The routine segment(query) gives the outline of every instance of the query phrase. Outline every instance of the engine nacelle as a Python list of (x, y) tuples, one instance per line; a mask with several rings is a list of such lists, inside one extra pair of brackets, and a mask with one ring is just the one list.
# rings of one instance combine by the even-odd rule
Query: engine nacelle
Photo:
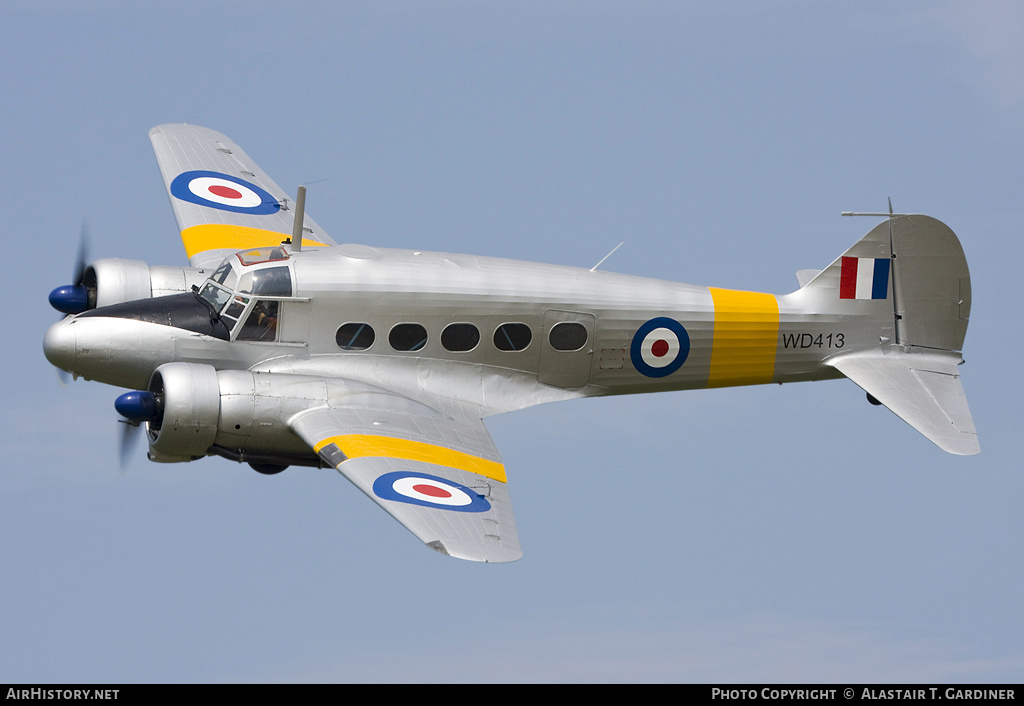
[(185, 292), (202, 283), (207, 276), (204, 270), (194, 268), (150, 267), (144, 262), (117, 258), (108, 258), (95, 261), (82, 271), (79, 281), (56, 288), (49, 295), (49, 303), (61, 313), (75, 315), (93, 309), (121, 303)]
[(192, 286), (200, 284), (207, 276), (204, 271), (194, 268), (182, 268), (155, 266), (151, 267), (142, 261), (117, 258), (105, 258), (94, 261), (86, 268), (82, 283), (89, 292), (89, 308), (101, 307), (119, 303), (189, 291)]
[(211, 454), (257, 465), (315, 465), (319, 463), (311, 449), (288, 428), (284, 421), (302, 411), (327, 404), (330, 395), (355, 387), (366, 393), (365, 386), (310, 376), (261, 373), (234, 370), (218, 371), (210, 365), (177, 362), (160, 365), (152, 374), (148, 388), (156, 397), (158, 412), (147, 424), (150, 444), (149, 458), (158, 462), (186, 462)]

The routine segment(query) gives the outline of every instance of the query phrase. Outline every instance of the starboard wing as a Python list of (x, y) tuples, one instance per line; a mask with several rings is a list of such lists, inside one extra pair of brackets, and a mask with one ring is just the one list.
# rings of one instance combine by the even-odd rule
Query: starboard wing
[(503, 463), (481, 419), (452, 419), (406, 398), (392, 395), (396, 404), (384, 409), (379, 395), (372, 405), (354, 399), (348, 405), (314, 409), (296, 416), (288, 422), (293, 431), (316, 451), (323, 461), (336, 469), (431, 548), (449, 556), (481, 562), (510, 562), (522, 556), (513, 516)]
[[(245, 152), (227, 137), (210, 129), (186, 124), (170, 124), (154, 127), (149, 134), (188, 257), (193, 267), (214, 267), (229, 254), (245, 249), (276, 246), (291, 236), (294, 222), (293, 199), (267, 176)], [(312, 219), (305, 216), (303, 246), (322, 246), (335, 244)]]

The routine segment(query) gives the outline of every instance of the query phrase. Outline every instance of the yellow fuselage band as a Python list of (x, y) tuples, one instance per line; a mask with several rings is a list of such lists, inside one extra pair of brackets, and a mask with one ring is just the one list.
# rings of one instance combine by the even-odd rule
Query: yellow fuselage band
[(779, 330), (779, 311), (778, 302), (774, 295), (761, 293), (710, 288), (715, 310), (713, 344), (708, 387), (771, 383), (774, 372)]

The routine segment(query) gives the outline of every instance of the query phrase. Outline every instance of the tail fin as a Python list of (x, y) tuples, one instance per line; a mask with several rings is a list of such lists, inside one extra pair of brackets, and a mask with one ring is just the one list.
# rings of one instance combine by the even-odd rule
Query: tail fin
[(953, 454), (972, 455), (981, 450), (958, 372), (971, 306), (970, 276), (963, 250), (955, 233), (937, 219), (919, 215), (891, 215), (799, 291), (815, 309), (842, 315), (866, 315), (880, 318), (879, 346), (864, 350), (844, 352), (825, 361), (940, 447)]

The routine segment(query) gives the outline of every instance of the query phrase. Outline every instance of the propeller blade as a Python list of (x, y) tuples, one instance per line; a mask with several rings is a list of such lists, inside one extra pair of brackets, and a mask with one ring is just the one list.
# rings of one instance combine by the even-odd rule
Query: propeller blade
[(114, 403), (115, 409), (125, 419), (117, 420), (122, 424), (122, 429), (119, 447), (119, 464), (122, 474), (126, 470), (129, 460), (133, 454), (141, 435), (140, 430), (141, 424), (158, 419), (162, 413), (162, 401), (160, 397), (150, 391), (131, 391), (118, 396)]
[(79, 244), (74, 268), (72, 281), (76, 287), (83, 285), (84, 275), (88, 258), (88, 242), (89, 240), (87, 224), (83, 221), (80, 231)]
[(84, 276), (88, 259), (88, 229), (83, 220), (80, 232), (78, 249), (72, 275), (73, 284), (59, 287), (53, 290), (48, 297), (49, 302), (52, 307), (63, 314), (77, 314), (86, 311), (89, 307), (89, 294), (88, 289), (84, 284)]
[(141, 436), (141, 428), (139, 424), (134, 424), (125, 420), (118, 420), (122, 428), (119, 444), (118, 454), (120, 472), (124, 473), (127, 469), (129, 461), (134, 454)]

